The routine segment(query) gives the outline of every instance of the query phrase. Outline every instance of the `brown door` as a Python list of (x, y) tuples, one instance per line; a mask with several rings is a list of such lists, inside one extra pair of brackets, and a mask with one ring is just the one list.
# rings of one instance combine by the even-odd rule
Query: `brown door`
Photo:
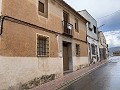
[(105, 48), (103, 49), (104, 55), (104, 59), (106, 59), (106, 49)]
[(69, 69), (69, 64), (68, 51), (68, 44), (67, 43), (63, 43), (63, 67), (64, 71), (70, 70)]

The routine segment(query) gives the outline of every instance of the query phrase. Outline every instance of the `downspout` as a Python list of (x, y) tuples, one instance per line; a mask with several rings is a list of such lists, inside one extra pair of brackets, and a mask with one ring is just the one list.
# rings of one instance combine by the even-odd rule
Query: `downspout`
[(0, 34), (1, 36), (3, 32), (3, 28), (5, 17), (6, 16), (1, 16), (1, 30)]

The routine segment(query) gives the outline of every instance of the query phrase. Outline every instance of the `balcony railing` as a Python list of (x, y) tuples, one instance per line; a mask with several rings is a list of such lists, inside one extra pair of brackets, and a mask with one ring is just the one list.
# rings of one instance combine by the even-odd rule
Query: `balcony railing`
[(64, 29), (63, 35), (64, 34), (72, 37), (73, 35), (73, 25), (64, 20), (62, 21)]

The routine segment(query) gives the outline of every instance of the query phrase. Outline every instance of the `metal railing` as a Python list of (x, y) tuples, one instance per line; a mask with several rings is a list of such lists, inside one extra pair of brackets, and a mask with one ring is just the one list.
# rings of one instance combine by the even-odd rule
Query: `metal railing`
[(68, 36), (73, 36), (73, 25), (64, 20), (62, 21), (64, 29), (64, 30), (63, 34), (70, 35)]

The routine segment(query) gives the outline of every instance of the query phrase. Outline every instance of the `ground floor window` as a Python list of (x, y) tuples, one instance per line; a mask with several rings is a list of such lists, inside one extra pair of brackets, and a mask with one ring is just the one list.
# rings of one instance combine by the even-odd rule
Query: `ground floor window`
[(76, 56), (79, 57), (80, 55), (80, 44), (76, 44)]
[(38, 35), (37, 36), (37, 56), (44, 57), (48, 57), (49, 55), (49, 38), (44, 36)]
[(96, 49), (95, 51), (96, 48), (94, 44), (91, 44), (92, 52), (93, 55), (96, 55)]

